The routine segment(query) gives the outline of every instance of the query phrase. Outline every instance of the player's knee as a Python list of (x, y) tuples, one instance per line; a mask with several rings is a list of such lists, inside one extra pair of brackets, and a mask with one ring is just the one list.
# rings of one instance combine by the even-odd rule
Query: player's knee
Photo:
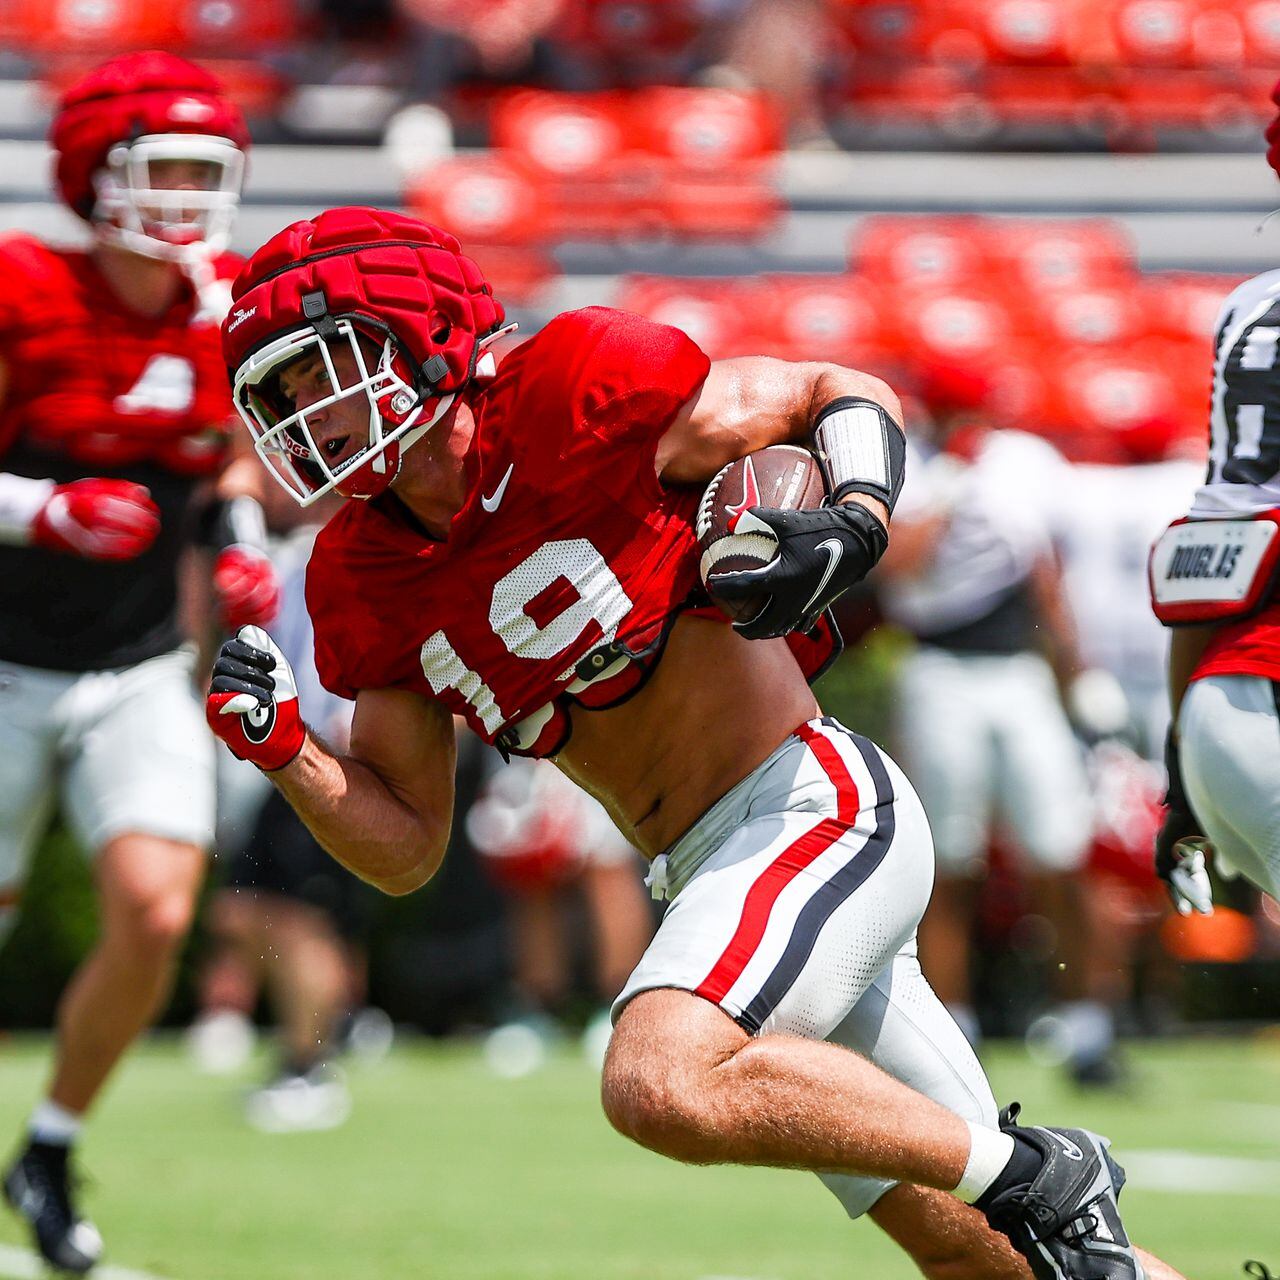
[(715, 1158), (708, 1150), (709, 1120), (695, 1090), (680, 1086), (677, 1073), (647, 1068), (641, 1060), (611, 1054), (602, 1077), (602, 1102), (607, 1118), (618, 1131), (644, 1147), (674, 1159), (695, 1163)]
[(132, 898), (120, 915), (120, 938), (140, 961), (166, 961), (177, 953), (191, 927), (194, 911), (194, 897), (183, 890), (168, 889)]

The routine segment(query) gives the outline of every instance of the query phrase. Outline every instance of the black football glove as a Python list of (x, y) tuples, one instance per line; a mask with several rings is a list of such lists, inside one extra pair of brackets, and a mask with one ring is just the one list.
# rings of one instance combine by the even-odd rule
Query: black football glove
[(778, 554), (768, 565), (745, 571), (710, 575), (707, 584), (712, 594), (730, 603), (767, 595), (768, 601), (751, 619), (733, 622), (734, 629), (749, 639), (776, 638), (797, 630), (808, 630), (841, 594), (863, 579), (879, 560), (888, 544), (887, 530), (878, 518), (862, 504), (856, 502), (807, 510), (750, 509), (749, 514), (768, 527), (778, 540)]

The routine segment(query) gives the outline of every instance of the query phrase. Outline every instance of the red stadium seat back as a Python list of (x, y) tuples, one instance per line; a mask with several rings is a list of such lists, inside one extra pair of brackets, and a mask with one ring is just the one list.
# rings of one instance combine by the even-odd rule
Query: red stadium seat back
[(1280, 4), (1275, 0), (1243, 0), (1238, 6), (1239, 17), (1243, 28), (1245, 57), (1248, 64), (1255, 67), (1268, 69), (1273, 76), (1280, 63)]
[(1207, 344), (1212, 341), (1218, 315), (1226, 298), (1241, 281), (1242, 277), (1200, 273), (1163, 273), (1143, 276), (1141, 284), (1143, 302), (1156, 333), (1175, 339), (1190, 340)]
[(616, 94), (563, 94), (526, 89), (512, 94), (496, 102), (491, 122), (494, 145), (507, 150), (546, 173), (561, 178), (585, 176), (598, 179), (604, 169), (616, 163), (631, 145), (626, 133), (624, 101)]
[(758, 278), (758, 300), (754, 311), (761, 340), (761, 352), (792, 360), (832, 360), (857, 367), (882, 366), (888, 344), (879, 290), (866, 278), (832, 274), (807, 276), (763, 276)]
[(916, 288), (947, 286), (981, 282), (988, 270), (987, 240), (981, 219), (960, 217), (946, 218), (873, 216), (864, 219), (855, 230), (850, 251), (851, 266), (879, 281)]
[[(1238, 136), (1240, 130), (1249, 128), (1261, 104), (1271, 107), (1264, 93), (1258, 105), (1251, 104), (1238, 72), (1229, 81), (1187, 69), (1164, 69), (1151, 67), (1133, 69), (1122, 74), (1118, 95), (1123, 105), (1127, 121), (1134, 128), (1200, 130)], [(1259, 121), (1271, 118), (1269, 113), (1263, 113)]]
[(1194, 64), (1195, 30), (1199, 7), (1195, 0), (1117, 0), (1112, 10), (1113, 29), (1118, 61), (1123, 66), (1186, 67)]
[(490, 153), (475, 157), (446, 159), (413, 179), (406, 192), (406, 200), (413, 212), (427, 222), (449, 228), (465, 244), (476, 242), (494, 245), (529, 245), (554, 239), (559, 227), (543, 180), (538, 173), (499, 154)]
[(694, 170), (715, 170), (757, 162), (777, 155), (785, 140), (782, 122), (777, 110), (764, 95), (715, 89), (660, 87), (641, 91), (627, 104), (632, 120), (631, 136), (646, 150)]
[(241, 56), (288, 43), (298, 37), (300, 24), (298, 0), (179, 0), (172, 7), (178, 47), (190, 56), (223, 54)]
[(836, 35), (860, 57), (879, 58), (917, 62), (924, 61), (938, 26), (937, 19), (939, 7), (935, 0), (828, 0), (827, 11)]
[(1003, 263), (1016, 281), (1032, 291), (1053, 288), (1074, 288), (1119, 282), (1131, 275), (1134, 261), (1132, 244), (1119, 224), (1103, 219), (1084, 219), (1068, 221), (1044, 221), (1028, 219), (991, 219), (985, 224), (992, 256)]
[(889, 292), (886, 335), (895, 347), (922, 361), (967, 364), (982, 367), (1019, 338), (1019, 327), (1003, 298), (995, 292), (978, 286), (977, 287), (898, 289)]
[(555, 37), (566, 44), (579, 46), (608, 55), (633, 55), (636, 51), (668, 53), (681, 51), (698, 36), (702, 23), (697, 0), (568, 0), (554, 30)]
[(1080, 348), (1064, 352), (1056, 365), (1057, 418), (1073, 439), (1064, 449), (1079, 461), (1118, 462), (1153, 461), (1166, 455), (1173, 445), (1195, 429), (1195, 421), (1204, 415), (1204, 389), (1197, 399), (1190, 379), (1180, 377), (1170, 355), (1177, 349), (1163, 343), (1147, 342), (1122, 351), (1107, 352)]
[(622, 280), (616, 300), (619, 309), (635, 312), (657, 322), (672, 325), (684, 331), (714, 360), (751, 353), (752, 349), (750, 327), (751, 307), (747, 303), (753, 290), (750, 284), (731, 281), (632, 276)]
[(1099, 83), (1076, 67), (1038, 66), (992, 67), (984, 78), (984, 97), (994, 121), (1006, 126), (1022, 125), (1081, 128), (1095, 135), (1103, 135), (1119, 119), (1119, 111), (1107, 85)]
[(1152, 333), (1152, 319), (1139, 294), (1133, 286), (1120, 287), (1099, 287), (1042, 291), (1036, 295), (1022, 295), (1028, 317), (1043, 335), (1051, 337), (1067, 345), (1104, 346), (1133, 342)]
[(676, 169), (657, 185), (654, 195), (654, 212), (660, 232), (679, 240), (700, 239), (755, 240), (775, 229), (783, 213), (782, 197), (771, 183), (739, 179), (731, 174), (718, 180), (712, 175), (697, 175)]
[(951, 0), (945, 7), (949, 19), (934, 38), (932, 48), (937, 56), (952, 61), (978, 61), (998, 65), (1066, 65), (1072, 61), (1078, 5), (1077, 0)]
[(29, 52), (67, 57), (103, 55), (135, 48), (171, 47), (176, 35), (170, 7), (161, 0), (12, 0), (14, 25), (18, 46)]

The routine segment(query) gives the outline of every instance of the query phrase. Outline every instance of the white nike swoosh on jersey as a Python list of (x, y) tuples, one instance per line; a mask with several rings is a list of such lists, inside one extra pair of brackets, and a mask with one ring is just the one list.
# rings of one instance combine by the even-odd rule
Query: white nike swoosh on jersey
[(842, 557), (843, 551), (842, 545), (838, 539), (830, 538), (818, 544), (816, 549), (826, 551), (829, 558), (829, 562), (815, 590), (801, 612), (802, 616), (807, 616), (810, 609), (821, 594), (834, 572)]
[(514, 468), (514, 463), (508, 465), (508, 467), (496, 490), (488, 498), (482, 495), (481, 500), (482, 506), (486, 512), (492, 513), (497, 510), (501, 502)]

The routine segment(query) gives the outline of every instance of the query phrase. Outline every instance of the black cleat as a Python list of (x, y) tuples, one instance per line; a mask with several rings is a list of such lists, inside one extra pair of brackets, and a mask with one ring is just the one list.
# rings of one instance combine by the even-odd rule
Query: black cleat
[(54, 1269), (67, 1273), (85, 1274), (99, 1261), (104, 1246), (95, 1225), (77, 1214), (71, 1200), (72, 1182), (68, 1166), (69, 1150), (68, 1146), (31, 1141), (4, 1176), (3, 1188), (5, 1199), (29, 1225), (39, 1252)]
[(1129, 1241), (1119, 1215), (1117, 1199), (1125, 1180), (1124, 1171), (1108, 1156), (1108, 1141), (1086, 1130), (1018, 1126), (1019, 1104), (1014, 1103), (1000, 1115), (1000, 1129), (1035, 1148), (1045, 1161), (1032, 1181), (1001, 1188), (998, 1182), (985, 1197), (983, 1209), (992, 1227), (1006, 1235), (1028, 1261), (1037, 1280), (1145, 1280), (1145, 1272)]

